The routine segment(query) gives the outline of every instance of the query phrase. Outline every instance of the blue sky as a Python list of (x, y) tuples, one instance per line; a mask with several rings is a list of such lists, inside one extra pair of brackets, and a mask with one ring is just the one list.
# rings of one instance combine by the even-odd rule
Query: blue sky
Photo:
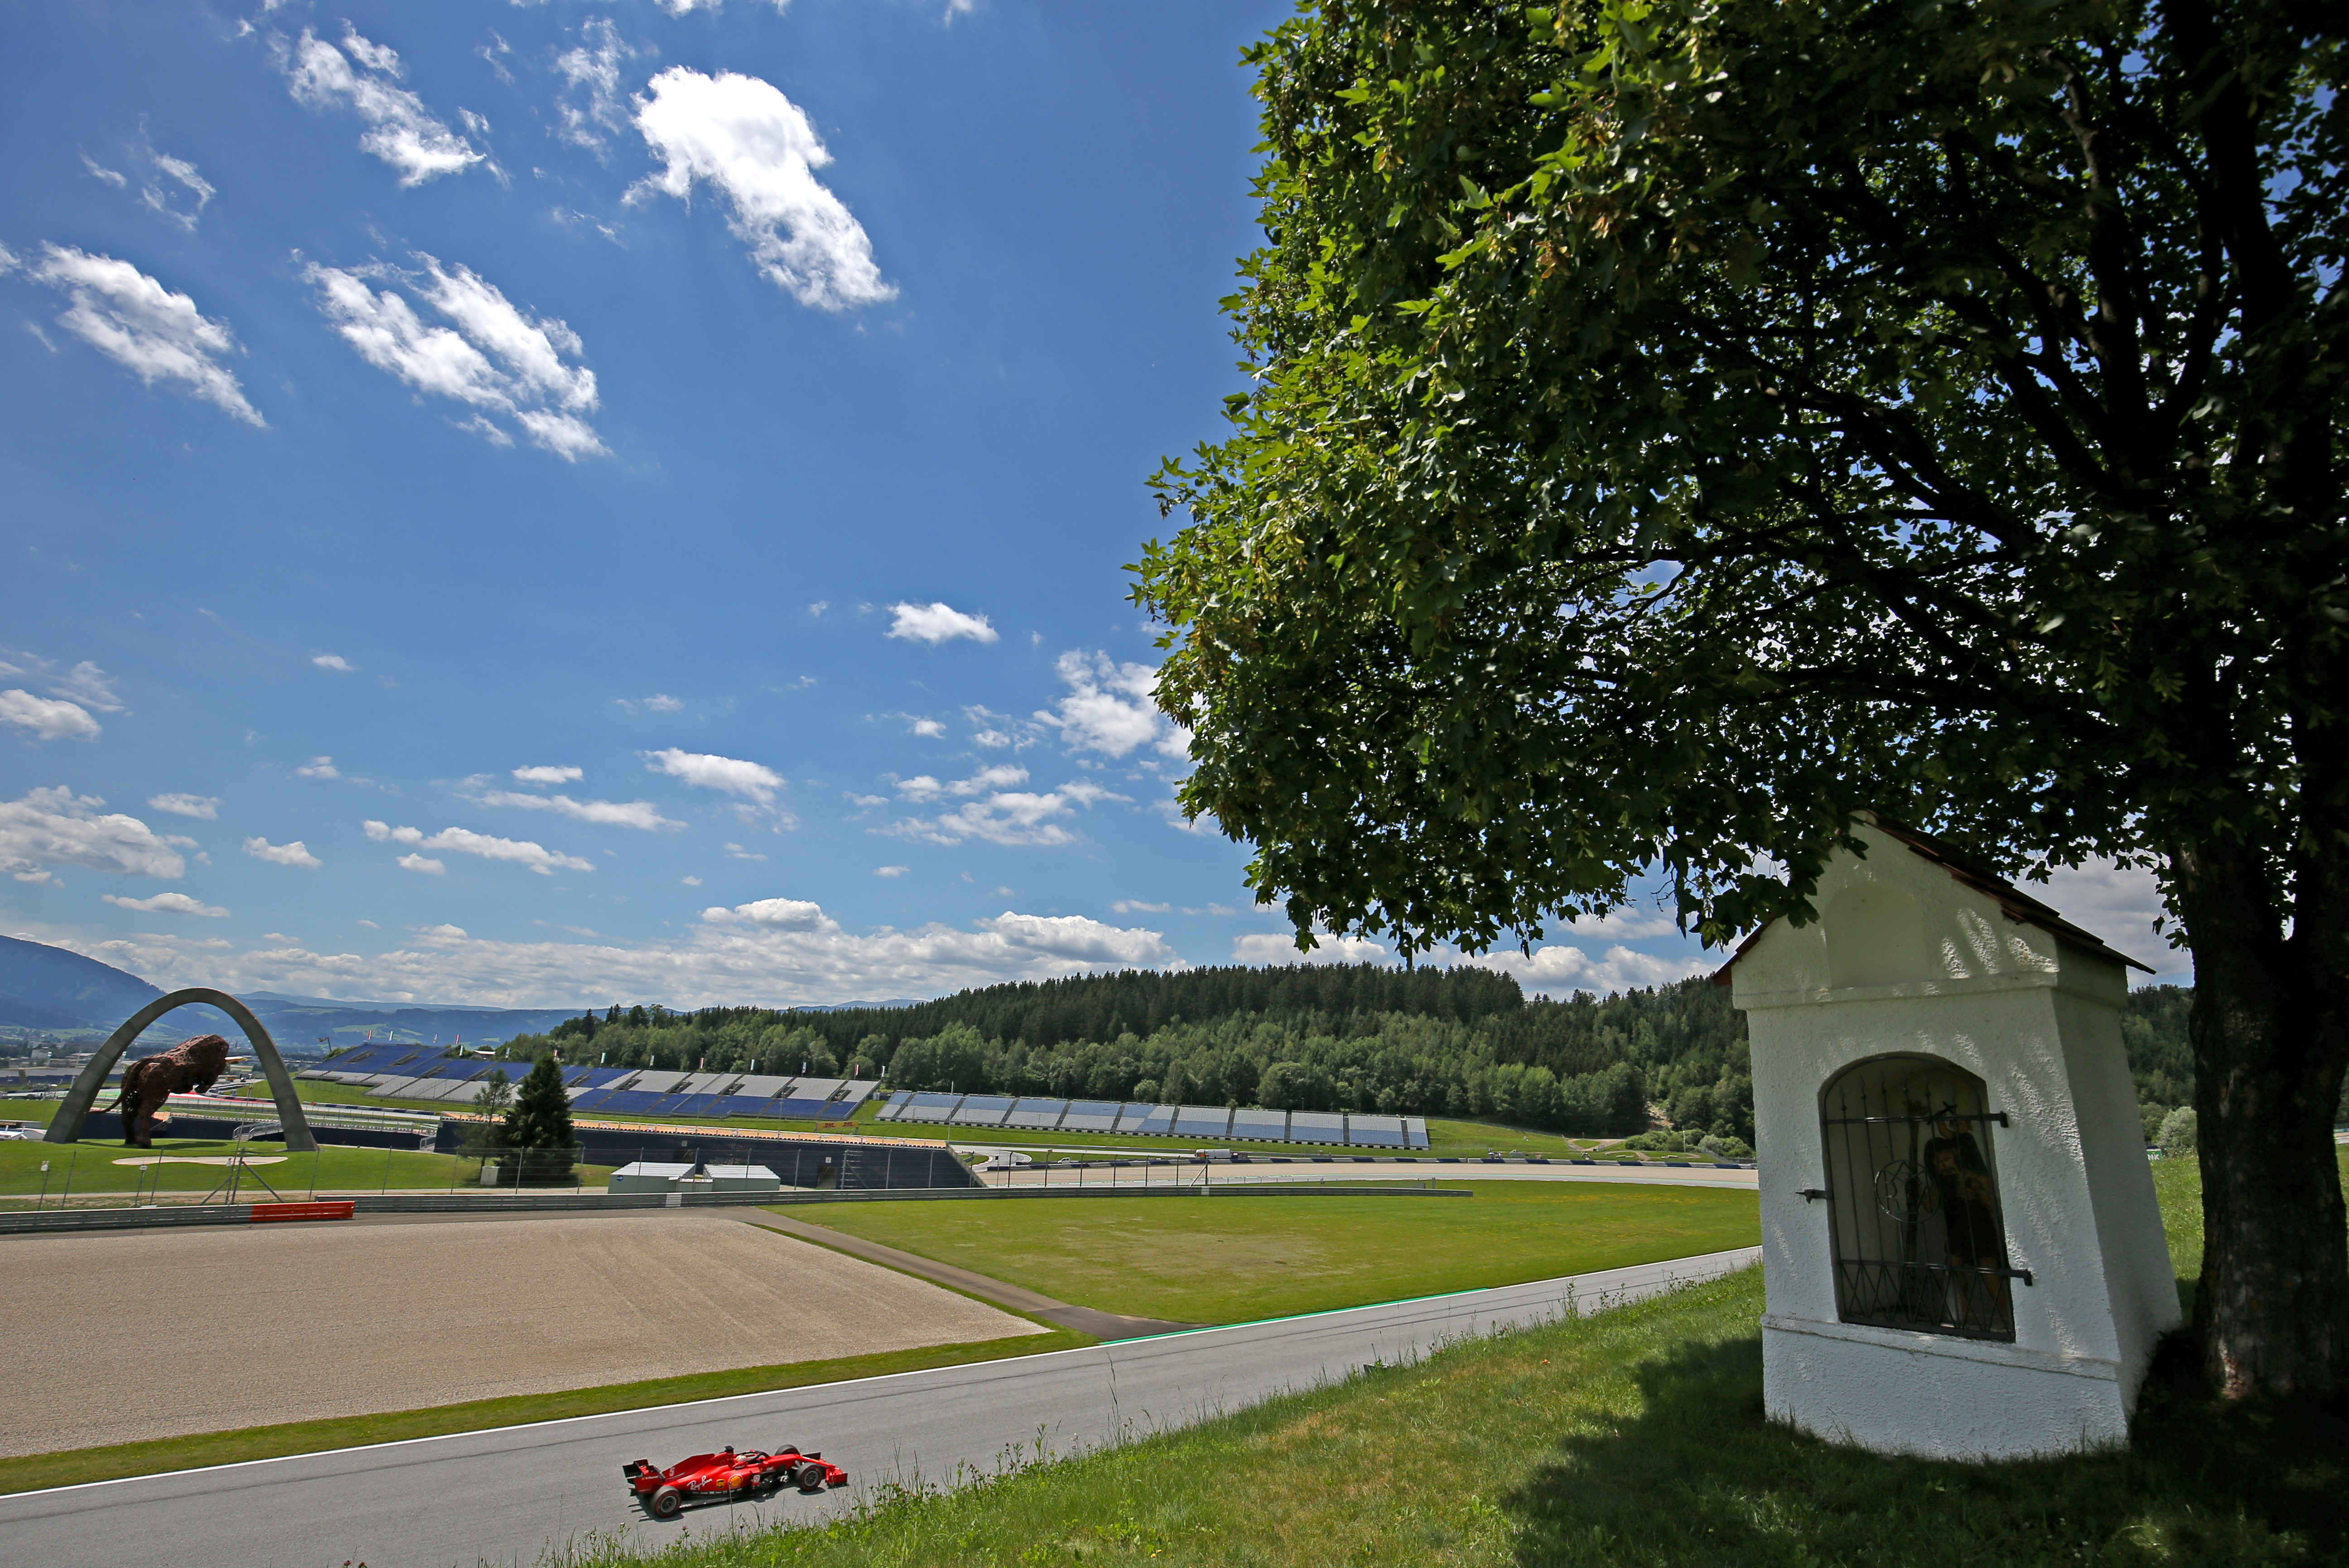
[[(1160, 458), (1211, 437), (1237, 372), (1216, 303), (1251, 243), (1254, 109), (1237, 52), (1286, 13), (1280, 4), (863, 0), (311, 5), (13, 5), (0, 18), (0, 930), (70, 946), (160, 981), (450, 1002), (812, 1002), (913, 995), (1094, 968), (1268, 961), (1287, 950), (1284, 921), (1247, 905), (1242, 848), (1173, 815), (1183, 738), (1147, 705), (1155, 636), (1126, 602), (1123, 566), (1163, 524), (1143, 483)], [(1655, 982), (1708, 964), (1665, 920), (1636, 910), (1506, 966), (1550, 992)], [(2142, 881), (2090, 872), (2054, 900), (2164, 968)]]

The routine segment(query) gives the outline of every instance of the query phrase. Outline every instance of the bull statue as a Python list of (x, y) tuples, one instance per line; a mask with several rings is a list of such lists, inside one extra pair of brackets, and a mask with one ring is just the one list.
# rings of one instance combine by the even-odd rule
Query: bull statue
[(229, 1042), (216, 1033), (190, 1038), (167, 1052), (132, 1062), (126, 1069), (114, 1109), (121, 1113), (126, 1146), (151, 1149), (153, 1117), (173, 1093), (208, 1092), (228, 1067)]

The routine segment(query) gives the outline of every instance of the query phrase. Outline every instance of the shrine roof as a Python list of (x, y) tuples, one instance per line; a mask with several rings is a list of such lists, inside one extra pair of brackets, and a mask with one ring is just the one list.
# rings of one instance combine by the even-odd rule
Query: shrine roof
[[(1865, 818), (1869, 826), (1899, 842), (1915, 855), (1940, 867), (1957, 882), (1993, 900), (2008, 919), (2044, 929), (2068, 946), (2092, 956), (2106, 959), (2151, 975), (2157, 971), (2107, 945), (2101, 938), (2063, 919), (2056, 910), (2001, 877), (1985, 863), (1946, 842), (1886, 817), (1868, 813)], [(1775, 923), (1773, 919), (1748, 935), (1713, 977), (1714, 985), (1729, 987), (1734, 966)]]

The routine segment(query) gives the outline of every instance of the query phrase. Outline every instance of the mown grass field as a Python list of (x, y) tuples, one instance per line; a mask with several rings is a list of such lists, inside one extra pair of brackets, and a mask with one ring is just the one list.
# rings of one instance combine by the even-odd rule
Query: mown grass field
[[(609, 1542), (546, 1561), (568, 1568), (651, 1563), (665, 1568), (1052, 1568), (1149, 1563), (1169, 1568), (2292, 1568), (2349, 1561), (2349, 1445), (2338, 1418), (2220, 1408), (2176, 1379), (2149, 1385), (2131, 1449), (2120, 1453), (1992, 1467), (1880, 1459), (1803, 1438), (1763, 1420), (1758, 1328), (1762, 1279), (1751, 1272), (1627, 1309), (1450, 1349), (1414, 1367), (1371, 1369), (1340, 1385), (1091, 1456), (1040, 1465), (958, 1492), (900, 1491), (829, 1526), (714, 1535), (642, 1557)], [(2156, 1168), (2179, 1272), (2199, 1268), (2199, 1177), (2190, 1161)]]
[(1063, 1201), (838, 1205), (788, 1210), (796, 1218), (1032, 1289), (1067, 1303), (1120, 1314), (1191, 1323), (1231, 1323), (1524, 1282), (1757, 1244), (1757, 1196), (1750, 1191), (1564, 1182), (1456, 1181), (1446, 1176), (1442, 1185), (1472, 1189), (1472, 1199), (1236, 1196), (1188, 1199), (1102, 1198)]
[[(176, 1163), (137, 1168), (117, 1162), (150, 1157), (222, 1158), (242, 1148), (254, 1158), (282, 1157), (282, 1163), (254, 1165), (241, 1179), (238, 1201), (270, 1200), (270, 1192), (254, 1183), (255, 1176), (287, 1199), (319, 1192), (444, 1189), (476, 1184), (481, 1162), (450, 1155), (326, 1145), (313, 1154), (286, 1155), (281, 1144), (157, 1137), (150, 1151), (127, 1147), (118, 1139), (64, 1145), (21, 1141), (0, 1142), (0, 1195), (10, 1208), (29, 1207), (45, 1190), (41, 1164), (51, 1166), (45, 1181), (48, 1202), (59, 1202), (69, 1189), (76, 1205), (109, 1193), (127, 1203), (135, 1190), (201, 1197), (222, 1184), (224, 1167)], [(600, 1189), (608, 1179), (608, 1168), (574, 1167), (583, 1184)]]

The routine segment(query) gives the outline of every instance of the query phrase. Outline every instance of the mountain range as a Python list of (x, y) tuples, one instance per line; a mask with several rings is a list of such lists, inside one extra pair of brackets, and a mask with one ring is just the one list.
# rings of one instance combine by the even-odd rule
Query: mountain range
[[(241, 995), (286, 1055), (313, 1056), (324, 1054), (324, 1041), (348, 1046), (366, 1037), (413, 1039), (420, 1043), (501, 1043), (518, 1034), (542, 1032), (581, 1012), (582, 1008), (507, 1009), (307, 997), (271, 992), (251, 992)], [(109, 1030), (162, 993), (160, 988), (127, 971), (64, 949), (14, 937), (0, 937), (0, 1025), (66, 1034)], [(235, 1033), (232, 1022), (216, 1009), (194, 1004), (171, 1013), (149, 1033), (181, 1035), (206, 1031)]]

